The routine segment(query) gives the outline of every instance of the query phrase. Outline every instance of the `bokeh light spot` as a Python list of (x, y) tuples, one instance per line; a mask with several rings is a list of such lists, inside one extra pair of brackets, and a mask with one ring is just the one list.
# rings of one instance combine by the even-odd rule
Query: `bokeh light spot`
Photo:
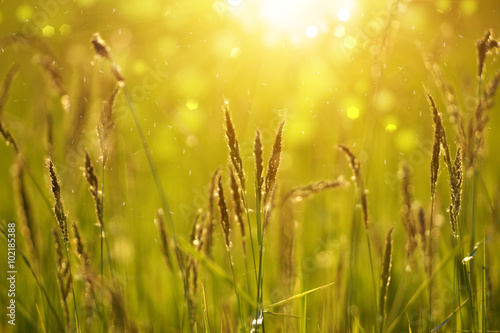
[(385, 130), (388, 132), (392, 132), (396, 131), (397, 127), (397, 125), (390, 123), (385, 126)]
[(477, 10), (477, 8), (478, 4), (476, 0), (462, 0), (460, 3), (460, 8), (462, 12), (466, 15), (470, 15), (474, 14)]
[(228, 4), (234, 7), (238, 6), (241, 2), (241, 0), (228, 0)]
[(358, 118), (359, 117), (360, 109), (354, 106), (350, 106), (347, 110), (347, 117), (353, 120)]
[(198, 100), (191, 98), (189, 98), (186, 103), (186, 107), (190, 110), (192, 111), (198, 108), (199, 104)]
[(334, 35), (339, 38), (343, 37), (345, 34), (345, 30), (344, 26), (340, 25), (337, 25), (334, 29)]
[(352, 36), (347, 36), (344, 40), (344, 46), (349, 49), (352, 49), (356, 47), (356, 39)]
[(404, 152), (402, 153), (407, 153), (411, 151), (416, 148), (417, 142), (417, 138), (413, 130), (409, 129), (400, 132), (397, 138), (396, 143), (400, 151)]
[(146, 72), (146, 67), (147, 65), (145, 61), (141, 59), (137, 59), (139, 60), (134, 61), (132, 65), (132, 69), (134, 73), (140, 76), (144, 75)]
[(18, 6), (16, 10), (16, 16), (18, 20), (24, 22), (30, 20), (33, 15), (33, 7), (27, 4), (23, 4), (19, 6)]
[(233, 48), (232, 47), (230, 54), (231, 58), (236, 59), (240, 57), (242, 53), (242, 52), (241, 48), (237, 47)]
[(339, 20), (344, 22), (348, 20), (351, 16), (351, 15), (348, 9), (344, 8), (342, 8), (337, 12), (337, 16)]
[(311, 25), (306, 28), (306, 34), (309, 38), (313, 38), (317, 36), (318, 32), (318, 28), (316, 26), (312, 25)]
[(42, 29), (42, 33), (44, 37), (50, 37), (54, 36), (55, 32), (55, 30), (52, 26), (48, 25)]
[(66, 36), (70, 35), (72, 31), (72, 30), (71, 26), (67, 24), (64, 24), (60, 26), (59, 31), (61, 35)]
[(436, 10), (440, 13), (445, 13), (450, 11), (452, 7), (452, 3), (451, 0), (438, 0), (436, 3)]

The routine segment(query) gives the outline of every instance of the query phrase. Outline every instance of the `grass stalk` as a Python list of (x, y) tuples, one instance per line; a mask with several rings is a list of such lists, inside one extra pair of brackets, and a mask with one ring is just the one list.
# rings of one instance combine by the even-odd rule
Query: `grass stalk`
[[(434, 215), (435, 198), (433, 195), (431, 198), (431, 207), (429, 227), (428, 247), (428, 251), (427, 273), (429, 277), (432, 271), (433, 265), (432, 266), (433, 260), (433, 248), (432, 244), (433, 242), (432, 235)], [(428, 318), (429, 326), (433, 328), (432, 299), (432, 280), (430, 280), (428, 287), (428, 295), (429, 305)]]
[(234, 268), (234, 263), (232, 255), (230, 248), (228, 248), (228, 254), (230, 262), (231, 269), (234, 285), (234, 290), (237, 298), (238, 310), (239, 317), (240, 323), (240, 331), (241, 333), (245, 333), (246, 331), (245, 318), (244, 319), (243, 308), (241, 302), (241, 298), (237, 288), (236, 289), (237, 283), (237, 281)]
[[(75, 293), (74, 289), (74, 285), (73, 284), (71, 285), (73, 302), (74, 307), (76, 324), (77, 328), (77, 332), (80, 333), (81, 331), (79, 319), (77, 306)], [(68, 259), (68, 264), (69, 274), (72, 275), (71, 268), (71, 266), (69, 256), (69, 247), (68, 243), (65, 242), (65, 250), (67, 261)]]
[(107, 60), (111, 63), (111, 70), (119, 86), (123, 88), (124, 93), (128, 107), (132, 115), (134, 123), (136, 128), (152, 174), (154, 179), (156, 189), (160, 198), (162, 208), (165, 213), (170, 231), (172, 235), (178, 265), (181, 272), (184, 292), (185, 305), (188, 306), (188, 283), (181, 254), (178, 245), (176, 232), (172, 217), (170, 215), (170, 211), (163, 187), (144, 134), (141, 126), (127, 86), (117, 64), (112, 60), (110, 49), (106, 43), (101, 37), (99, 33), (95, 33), (91, 41), (96, 54)]
[(153, 176), (156, 188), (159, 195), (162, 207), (165, 213), (172, 236), (177, 260), (181, 273), (184, 287), (185, 301), (187, 306), (187, 284), (183, 261), (181, 255), (178, 245), (176, 232), (172, 217), (170, 215), (170, 209), (164, 191), (162, 184), (145, 137), (132, 101), (126, 84), (123, 84), (123, 89), (129, 109), (131, 113), (139, 136), (142, 144), (143, 149), (146, 155), (151, 172)]
[[(481, 308), (482, 306), (481, 312), (482, 332), (487, 332), (487, 323), (486, 319), (487, 305), (486, 294), (485, 290), (487, 286), (486, 279), (486, 241), (485, 241), (483, 245), (482, 265), (481, 288)], [(486, 236), (485, 228), (483, 225), (483, 239), (486, 240)]]

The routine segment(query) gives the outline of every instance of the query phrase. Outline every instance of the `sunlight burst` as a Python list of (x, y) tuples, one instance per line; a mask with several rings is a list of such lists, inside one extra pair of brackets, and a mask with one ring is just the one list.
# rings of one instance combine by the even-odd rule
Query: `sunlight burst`
[(321, 0), (304, 1), (298, 0), (260, 0), (257, 4), (257, 10), (260, 22), (266, 25), (275, 32), (282, 34), (287, 34), (293, 37), (304, 33), (307, 37), (312, 38), (316, 37), (319, 33), (324, 33), (331, 30), (336, 25), (340, 22), (347, 22), (351, 17), (354, 4), (354, 0), (319, 1)]

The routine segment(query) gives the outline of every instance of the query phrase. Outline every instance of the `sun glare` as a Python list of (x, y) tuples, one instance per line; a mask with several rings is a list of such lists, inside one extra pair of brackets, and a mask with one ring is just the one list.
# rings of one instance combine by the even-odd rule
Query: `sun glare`
[[(260, 23), (265, 25), (275, 33), (288, 34), (293, 40), (298, 35), (306, 36), (313, 39), (321, 33), (331, 32), (339, 23), (348, 21), (351, 17), (354, 4), (354, 0), (338, 0), (334, 1), (314, 0), (259, 0), (257, 3), (257, 10)], [(236, 2), (236, 0), (231, 0), (230, 3)], [(246, 3), (242, 0), (241, 4)]]
[(349, 10), (345, 8), (341, 8), (337, 13), (337, 16), (339, 20), (345, 22), (349, 19), (351, 15)]
[(313, 38), (317, 36), (318, 32), (318, 28), (316, 26), (312, 25), (311, 25), (306, 28), (306, 34), (309, 38)]

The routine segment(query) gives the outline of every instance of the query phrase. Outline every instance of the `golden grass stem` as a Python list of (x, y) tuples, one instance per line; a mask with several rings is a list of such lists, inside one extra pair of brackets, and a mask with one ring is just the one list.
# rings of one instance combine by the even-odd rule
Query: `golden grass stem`
[(363, 218), (368, 249), (372, 279), (372, 285), (374, 297), (373, 296), (374, 313), (377, 313), (377, 293), (373, 263), (369, 230), (369, 223), (368, 206), (366, 192), (361, 172), (361, 164), (356, 157), (347, 146), (343, 145), (338, 145), (338, 149), (344, 153), (349, 163), (353, 173), (353, 177), (355, 182), (358, 193), (360, 197), (360, 201), (362, 208)]

